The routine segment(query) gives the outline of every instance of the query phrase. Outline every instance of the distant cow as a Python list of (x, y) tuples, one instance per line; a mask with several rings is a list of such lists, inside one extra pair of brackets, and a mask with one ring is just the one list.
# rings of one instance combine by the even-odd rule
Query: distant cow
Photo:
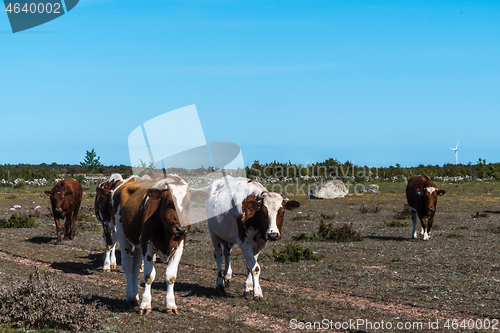
[(438, 190), (436, 186), (429, 177), (422, 175), (418, 175), (409, 179), (406, 191), (406, 197), (412, 213), (413, 229), (412, 238), (418, 238), (416, 230), (417, 214), (421, 222), (421, 234), (424, 240), (429, 240), (431, 228), (433, 223), (433, 219), (436, 211), (437, 201), (437, 196), (441, 196), (447, 193), (443, 190)]
[[(245, 178), (235, 178), (228, 176), (214, 182), (207, 190), (210, 196), (205, 205), (208, 218), (208, 224), (217, 265), (217, 278), (216, 287), (225, 293), (224, 287), (229, 284), (232, 274), (230, 263), (230, 253), (234, 244), (238, 243), (246, 261), (247, 271), (247, 276), (244, 288), (245, 295), (253, 294), (253, 299), (262, 300), (263, 296), (259, 282), (260, 267), (257, 261), (259, 253), (264, 249), (269, 240), (275, 241), (281, 239), (281, 232), (285, 210), (292, 210), (299, 207), (300, 203), (296, 201), (285, 201), (280, 194), (267, 191), (261, 184)], [(224, 248), (225, 270), (222, 275), (222, 244)]]
[(57, 240), (56, 244), (61, 244), (61, 225), (58, 219), (62, 219), (66, 218), (65, 223), (65, 227), (64, 240), (73, 239), (75, 234), (75, 225), (81, 203), (83, 191), (81, 185), (75, 179), (67, 179), (59, 181), (50, 191), (44, 191), (50, 198), (52, 209), (57, 231)]
[(135, 178), (125, 182), (116, 188), (112, 194), (112, 202), (115, 218), (118, 237), (122, 255), (122, 264), (126, 277), (127, 285), (126, 298), (128, 303), (137, 304), (138, 300), (138, 277), (141, 257), (144, 261), (144, 271), (145, 287), (140, 306), (140, 314), (151, 312), (151, 285), (156, 275), (153, 258), (156, 252), (167, 265), (166, 274), (167, 287), (166, 304), (167, 312), (177, 314), (177, 307), (175, 303), (174, 288), (178, 267), (185, 245), (186, 234), (189, 230), (190, 217), (189, 210), (190, 202), (202, 202), (208, 199), (208, 194), (202, 191), (193, 191), (180, 177), (168, 175), (167, 178), (157, 181), (146, 181)]
[(123, 177), (119, 174), (114, 174), (106, 181), (101, 183), (96, 187), (95, 208), (95, 214), (98, 220), (101, 222), (103, 230), (103, 236), (105, 247), (103, 271), (108, 272), (112, 269), (116, 269), (116, 259), (115, 252), (117, 240), (116, 229), (114, 218), (114, 214), (112, 210), (111, 204), (110, 191), (113, 190), (123, 182)]

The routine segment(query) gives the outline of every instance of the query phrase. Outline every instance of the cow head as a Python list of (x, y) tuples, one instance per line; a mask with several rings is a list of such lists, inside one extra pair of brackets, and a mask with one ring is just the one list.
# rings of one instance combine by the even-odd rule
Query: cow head
[(111, 203), (111, 189), (115, 186), (114, 181), (107, 181), (100, 184), (96, 187), (95, 210), (95, 214), (98, 220), (103, 223), (111, 221), (112, 216)]
[(49, 196), (51, 202), (53, 213), (56, 217), (63, 217), (63, 212), (68, 209), (67, 207), (66, 200), (73, 194), (72, 191), (68, 191), (63, 188), (55, 186), (51, 191), (45, 191), (45, 194)]
[(418, 196), (424, 198), (425, 202), (426, 214), (430, 217), (434, 211), (435, 213), (435, 209), (437, 204), (437, 196), (441, 196), (447, 193), (443, 190), (439, 190), (435, 187), (431, 186), (428, 187), (424, 187), (423, 189), (417, 189), (416, 191)]
[(293, 200), (289, 201), (285, 201), (280, 194), (275, 192), (271, 192), (264, 196), (262, 210), (267, 217), (268, 215), (269, 223), (268, 229), (266, 235), (267, 239), (273, 241), (281, 239), (281, 232), (285, 211), (286, 210), (292, 210), (296, 208), (300, 207), (300, 203)]
[(147, 221), (154, 213), (158, 214), (159, 218), (165, 227), (166, 231), (176, 236), (181, 236), (187, 233), (190, 223), (189, 207), (192, 202), (196, 202), (201, 203), (208, 199), (209, 194), (203, 191), (197, 191), (190, 189), (188, 185), (183, 180), (178, 177), (174, 179), (170, 177), (160, 181), (155, 184), (153, 189), (148, 189), (145, 206), (144, 221)]

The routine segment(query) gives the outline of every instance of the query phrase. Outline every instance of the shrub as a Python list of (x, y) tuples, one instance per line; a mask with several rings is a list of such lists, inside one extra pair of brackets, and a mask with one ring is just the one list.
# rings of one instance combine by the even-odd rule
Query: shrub
[(496, 234), (500, 234), (500, 226), (494, 226), (492, 225), (488, 227), (487, 230), (491, 232)]
[(331, 220), (335, 219), (335, 215), (330, 215), (323, 213), (321, 213), (320, 216), (322, 219), (327, 220)]
[(56, 279), (44, 274), (40, 274), (38, 270), (24, 281), (14, 281), (10, 287), (0, 289), (0, 323), (8, 323), (15, 327), (23, 329), (40, 329), (55, 328), (74, 331), (90, 331), (102, 329), (101, 322), (103, 318), (100, 310), (96, 303), (84, 304), (92, 295), (88, 292), (84, 292), (82, 286), (77, 284), (57, 283)]
[(325, 240), (329, 240), (339, 242), (343, 242), (362, 241), (363, 239), (359, 232), (352, 230), (351, 224), (346, 224), (342, 226), (334, 228), (332, 223), (327, 224), (321, 221), (318, 232), (319, 238)]
[(405, 227), (409, 226), (409, 223), (405, 222), (403, 222), (396, 220), (391, 221), (393, 222), (385, 222), (384, 220), (384, 224), (388, 227)]
[(308, 220), (310, 219), (310, 215), (309, 214), (307, 215), (297, 215), (292, 218), (293, 221), (303, 221)]
[(396, 213), (393, 218), (397, 220), (404, 220), (411, 217), (411, 211), (408, 205), (406, 204), (405, 203), (403, 210)]
[(442, 228), (442, 226), (437, 224), (433, 224), (432, 227), (433, 230), (441, 230)]
[(364, 203), (360, 206), (360, 212), (363, 213), (376, 213), (380, 212), (381, 209), (377, 206), (365, 206)]
[(298, 244), (287, 244), (284, 249), (279, 252), (275, 249), (273, 249), (273, 256), (276, 261), (283, 262), (298, 262), (302, 260), (311, 260), (318, 261), (326, 257), (324, 254), (320, 254), (316, 255), (310, 248), (304, 248)]
[(31, 215), (27, 216), (20, 215), (16, 214), (13, 214), (10, 218), (6, 220), (4, 219), (0, 219), (0, 228), (32, 228), (37, 227), (35, 220)]
[(469, 229), (469, 226), (465, 225), (462, 225), (461, 224), (460, 229)]
[(450, 233), (452, 234), (449, 234), (445, 237), (452, 238), (464, 238), (464, 236), (460, 234)]
[(309, 236), (305, 233), (301, 233), (301, 234), (290, 237), (293, 239), (291, 240), (300, 241), (304, 241), (311, 242), (309, 241), (314, 241), (317, 239), (313, 236)]
[(26, 183), (24, 180), (19, 180), (18, 182), (14, 184), (14, 188), (18, 188), (21, 189), (25, 187)]

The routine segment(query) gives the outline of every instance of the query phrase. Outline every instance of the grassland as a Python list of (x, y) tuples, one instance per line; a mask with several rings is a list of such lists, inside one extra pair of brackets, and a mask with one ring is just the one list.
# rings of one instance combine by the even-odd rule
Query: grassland
[[(291, 332), (291, 320), (306, 322), (320, 322), (324, 319), (340, 322), (359, 319), (397, 323), (439, 321), (439, 329), (431, 330), (425, 325), (421, 331), (446, 332), (446, 319), (499, 319), (500, 299), (500, 182), (489, 182), (436, 183), (439, 188), (447, 191), (446, 195), (439, 198), (434, 229), (428, 242), (411, 239), (411, 220), (398, 220), (410, 226), (389, 226), (405, 205), (404, 183), (380, 183), (381, 194), (350, 195), (343, 199), (329, 200), (309, 200), (304, 196), (290, 197), (302, 203), (300, 209), (286, 213), (281, 241), (270, 243), (260, 256), (261, 280), (265, 300), (260, 302), (244, 299), (243, 288), (246, 270), (240, 250), (235, 246), (232, 256), (234, 280), (223, 298), (215, 289), (216, 274), (210, 239), (206, 222), (197, 223), (190, 234), (180, 266), (176, 286), (176, 302), (180, 310), (180, 316), (168, 315), (164, 312), (166, 287), (164, 279), (165, 263), (157, 263), (157, 278), (153, 285), (153, 313), (142, 317), (125, 305), (125, 279), (121, 266), (115, 271), (106, 274), (101, 270), (103, 245), (101, 232), (92, 221), (81, 221), (75, 239), (56, 247), (54, 222), (48, 215), (49, 200), (43, 193), (44, 188), (0, 188), (0, 215), (7, 218), (13, 205), (20, 205), (19, 213), (33, 213), (37, 204), (43, 208), (36, 218), (37, 227), (24, 229), (0, 229), (0, 285), (7, 286), (30, 275), (36, 267), (60, 280), (81, 285), (92, 294), (92, 298), (103, 305), (103, 330), (109, 332), (163, 331), (228, 332)], [(307, 241), (295, 241), (291, 237), (303, 234), (315, 237), (322, 221), (340, 226), (348, 224), (363, 237), (363, 241), (343, 243), (315, 241), (307, 237)], [(272, 253), (282, 251), (288, 244), (298, 244), (324, 256), (319, 260), (293, 262), (276, 260)], [(92, 215), (93, 193), (91, 188), (84, 188), (83, 213)], [(361, 205), (379, 208), (377, 213), (362, 213)], [(373, 330), (361, 328), (357, 330), (331, 330), (360, 332)], [(470, 217), (479, 212), (485, 217)]]

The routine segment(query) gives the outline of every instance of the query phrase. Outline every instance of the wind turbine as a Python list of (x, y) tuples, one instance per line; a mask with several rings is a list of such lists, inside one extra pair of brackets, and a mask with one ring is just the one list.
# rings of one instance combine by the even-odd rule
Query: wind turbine
[(456, 163), (457, 166), (458, 164), (458, 153), (459, 149), (458, 148), (459, 143), (458, 141), (456, 148), (450, 148), (450, 149), (455, 151)]

